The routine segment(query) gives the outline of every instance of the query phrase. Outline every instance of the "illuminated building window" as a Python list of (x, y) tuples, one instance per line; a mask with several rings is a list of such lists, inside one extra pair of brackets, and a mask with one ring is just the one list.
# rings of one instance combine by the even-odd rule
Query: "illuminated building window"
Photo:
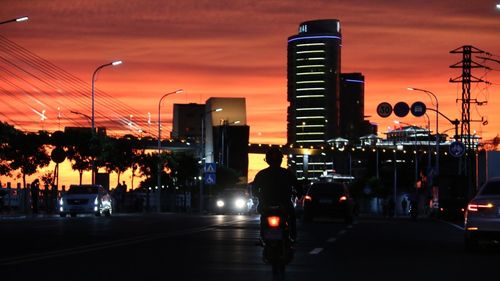
[(321, 110), (325, 110), (325, 108), (317, 107), (319, 108), (298, 108), (295, 110), (300, 111), (310, 111)]
[(298, 44), (295, 46), (299, 47), (314, 46), (325, 46), (325, 43), (307, 43), (305, 44)]
[(324, 142), (324, 140), (298, 140), (295, 142), (300, 143), (313, 143)]
[(298, 76), (305, 75), (312, 75), (325, 74), (325, 72), (303, 72), (301, 73), (297, 73)]
[(300, 96), (295, 97), (297, 98), (323, 98), (326, 96), (324, 95), (302, 95)]
[(296, 128), (310, 128), (319, 127), (317, 128), (321, 127), (324, 127), (324, 125), (297, 125)]
[(319, 87), (317, 88), (299, 88), (295, 90), (300, 91), (314, 91), (321, 90), (325, 90), (325, 88), (321, 88)]
[(325, 57), (311, 57), (307, 58), (297, 58), (296, 61), (304, 61), (325, 60)]
[(321, 83), (325, 83), (325, 81), (323, 80), (311, 80), (307, 81), (297, 81), (296, 84), (310, 84)]
[(308, 132), (306, 133), (297, 133), (297, 135), (324, 135), (324, 132)]
[(317, 53), (325, 53), (325, 51), (323, 50), (308, 50), (304, 51), (297, 51), (296, 54), (302, 54)]
[(297, 117), (296, 119), (323, 119), (326, 117), (322, 116), (305, 116), (301, 117)]
[(296, 66), (296, 68), (314, 68), (325, 67), (325, 65), (321, 65), (320, 64), (316, 65), (304, 65)]

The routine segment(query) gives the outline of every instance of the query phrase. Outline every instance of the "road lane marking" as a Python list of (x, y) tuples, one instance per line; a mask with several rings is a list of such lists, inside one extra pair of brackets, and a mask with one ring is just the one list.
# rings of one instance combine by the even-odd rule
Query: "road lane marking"
[(0, 265), (12, 265), (48, 259), (53, 258), (86, 253), (117, 247), (137, 244), (149, 241), (168, 238), (168, 237), (187, 235), (208, 231), (213, 231), (216, 226), (227, 225), (240, 222), (248, 221), (251, 219), (236, 219), (229, 221), (205, 226), (166, 233), (151, 234), (138, 236), (107, 242), (97, 243), (69, 248), (39, 253), (28, 254), (23, 256), (11, 257), (0, 259)]
[(320, 253), (323, 249), (324, 248), (317, 248), (313, 249), (313, 250), (309, 252), (309, 254), (314, 255), (316, 255)]
[(348, 231), (344, 230), (342, 230), (338, 232), (338, 235), (343, 235)]
[(338, 239), (334, 237), (332, 237), (327, 240), (328, 243), (332, 243), (336, 241)]
[(465, 230), (464, 228), (458, 225), (451, 222), (446, 221), (442, 220), (441, 221), (445, 223), (461, 230)]

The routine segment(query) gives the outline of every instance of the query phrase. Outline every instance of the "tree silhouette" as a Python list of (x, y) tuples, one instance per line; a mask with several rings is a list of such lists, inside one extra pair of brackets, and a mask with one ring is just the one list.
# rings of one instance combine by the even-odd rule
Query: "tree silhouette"
[(11, 144), (14, 137), (18, 132), (14, 127), (4, 122), (0, 122), (0, 175), (11, 176), (11, 169), (10, 165), (9, 152), (12, 151)]
[(92, 159), (93, 155), (90, 143), (92, 137), (91, 130), (77, 129), (79, 130), (65, 130), (66, 145), (67, 149), (67, 157), (71, 162), (71, 166), (73, 170), (77, 170), (79, 173), (79, 181), (82, 185), (82, 180), (83, 172), (91, 170)]
[(126, 135), (120, 138), (106, 138), (103, 147), (103, 152), (100, 158), (99, 162), (103, 164), (106, 169), (108, 173), (115, 172), (117, 173), (117, 182), (120, 183), (120, 177), (123, 172), (132, 167), (134, 163), (135, 158), (135, 147), (138, 146), (138, 141), (136, 137), (132, 135)]
[(17, 131), (10, 144), (10, 149), (8, 152), (8, 157), (11, 161), (10, 166), (12, 170), (20, 170), (21, 176), (23, 181), (23, 185), (26, 189), (26, 176), (36, 173), (38, 169), (49, 165), (50, 161), (50, 157), (47, 152), (46, 145), (48, 142), (49, 137), (47, 133), (48, 132), (40, 131), (39, 134), (33, 133), (25, 133)]

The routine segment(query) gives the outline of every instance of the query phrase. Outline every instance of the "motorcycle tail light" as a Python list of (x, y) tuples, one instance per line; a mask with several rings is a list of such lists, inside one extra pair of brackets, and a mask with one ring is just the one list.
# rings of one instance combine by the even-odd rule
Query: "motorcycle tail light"
[(280, 217), (278, 216), (269, 216), (268, 218), (267, 216), (267, 221), (269, 226), (272, 227), (278, 227), (280, 223)]
[(305, 201), (312, 201), (312, 197), (308, 195), (307, 194), (304, 198)]
[(467, 209), (469, 211), (476, 212), (480, 210), (481, 209), (488, 209), (493, 207), (493, 204), (490, 203), (486, 204), (481, 204), (469, 203)]
[(342, 196), (339, 198), (339, 202), (342, 202), (347, 200), (347, 197), (346, 196)]

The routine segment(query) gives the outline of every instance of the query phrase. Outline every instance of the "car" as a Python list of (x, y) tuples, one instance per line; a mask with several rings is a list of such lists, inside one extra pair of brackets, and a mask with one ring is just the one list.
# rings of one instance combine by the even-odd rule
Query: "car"
[(240, 188), (226, 188), (216, 197), (215, 206), (216, 213), (221, 214), (235, 213), (238, 214), (248, 214), (255, 209), (253, 199), (249, 195), (246, 189)]
[(79, 214), (94, 214), (98, 216), (104, 215), (109, 217), (112, 213), (112, 203), (110, 194), (100, 185), (70, 185), (70, 186), (67, 192), (63, 194), (59, 200), (59, 213), (61, 217), (65, 217), (69, 213), (71, 217), (75, 217)]
[(468, 204), (465, 213), (464, 225), (465, 235), (465, 243), (466, 249), (471, 250), (477, 248), (483, 240), (486, 241), (500, 241), (500, 177), (487, 180), (484, 185), (481, 186), (477, 193)]
[(353, 219), (354, 203), (353, 199), (350, 197), (347, 185), (345, 183), (335, 182), (314, 182), (308, 189), (302, 201), (303, 217), (304, 221), (308, 222), (317, 217), (342, 218), (347, 223), (351, 223)]

